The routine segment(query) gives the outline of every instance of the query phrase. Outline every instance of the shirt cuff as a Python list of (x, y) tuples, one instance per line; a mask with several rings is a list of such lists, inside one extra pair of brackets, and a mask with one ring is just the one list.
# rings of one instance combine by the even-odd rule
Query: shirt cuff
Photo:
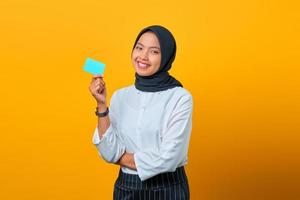
[(143, 167), (144, 165), (144, 163), (138, 158), (141, 156), (139, 152), (137, 152), (133, 154), (136, 168), (139, 178), (143, 181), (146, 181), (144, 180), (151, 178), (153, 176), (154, 176), (151, 172), (147, 170)]
[(93, 144), (97, 145), (101, 143), (107, 136), (108, 138), (108, 136), (112, 131), (111, 132), (112, 127), (111, 124), (104, 134), (101, 139), (100, 139), (98, 131), (98, 127), (96, 127), (93, 137), (92, 141), (93, 143)]

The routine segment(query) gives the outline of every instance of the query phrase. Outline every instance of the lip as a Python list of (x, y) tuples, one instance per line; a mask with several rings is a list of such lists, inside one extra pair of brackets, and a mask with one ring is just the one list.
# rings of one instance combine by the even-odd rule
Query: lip
[(151, 65), (147, 63), (139, 61), (136, 62), (136, 63), (138, 67), (144, 69), (150, 67)]

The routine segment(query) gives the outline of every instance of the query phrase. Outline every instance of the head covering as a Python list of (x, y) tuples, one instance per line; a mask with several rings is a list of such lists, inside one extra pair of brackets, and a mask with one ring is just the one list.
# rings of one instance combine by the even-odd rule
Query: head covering
[(142, 35), (142, 34), (148, 31), (152, 32), (156, 35), (158, 39), (160, 44), (161, 54), (161, 62), (160, 67), (158, 71), (152, 75), (148, 76), (141, 76), (135, 73), (136, 80), (135, 78), (135, 87), (139, 90), (149, 92), (156, 92), (166, 90), (175, 87), (183, 87), (181, 83), (169, 74), (168, 71), (170, 70), (176, 54), (176, 43), (175, 39), (170, 31), (164, 27), (158, 25), (154, 25), (145, 28), (139, 33), (137, 37), (133, 46), (133, 50), (138, 40)]

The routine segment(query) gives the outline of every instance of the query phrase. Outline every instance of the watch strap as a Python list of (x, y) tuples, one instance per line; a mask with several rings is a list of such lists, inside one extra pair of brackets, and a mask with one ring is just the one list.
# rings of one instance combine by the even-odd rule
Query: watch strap
[(96, 116), (100, 117), (104, 117), (108, 115), (109, 111), (109, 110), (108, 106), (105, 112), (98, 112), (98, 108), (96, 106), (96, 111), (95, 112)]

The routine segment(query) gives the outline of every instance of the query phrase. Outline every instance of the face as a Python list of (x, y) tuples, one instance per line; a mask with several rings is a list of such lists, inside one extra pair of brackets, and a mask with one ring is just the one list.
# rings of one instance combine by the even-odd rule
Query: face
[(132, 55), (132, 62), (134, 67), (137, 74), (141, 76), (148, 76), (152, 75), (158, 71), (160, 67), (161, 59), (161, 51), (159, 41), (157, 37), (154, 33), (150, 32), (145, 32), (139, 39), (136, 44), (133, 50)]

